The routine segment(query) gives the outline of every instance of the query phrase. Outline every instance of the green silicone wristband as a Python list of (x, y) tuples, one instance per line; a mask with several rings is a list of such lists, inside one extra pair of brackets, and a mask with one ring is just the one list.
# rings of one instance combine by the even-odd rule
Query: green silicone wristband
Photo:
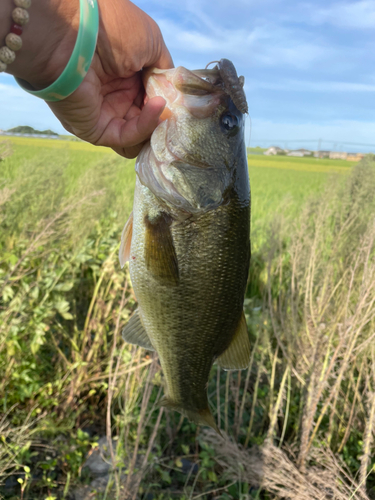
[(31, 86), (23, 80), (16, 78), (17, 83), (25, 90), (29, 93), (46, 101), (53, 102), (61, 101), (69, 96), (79, 87), (86, 75), (91, 64), (95, 51), (99, 26), (99, 13), (97, 0), (80, 0), (80, 24), (77, 38), (71, 58), (63, 71), (57, 80), (47, 88), (40, 90), (33, 90)]

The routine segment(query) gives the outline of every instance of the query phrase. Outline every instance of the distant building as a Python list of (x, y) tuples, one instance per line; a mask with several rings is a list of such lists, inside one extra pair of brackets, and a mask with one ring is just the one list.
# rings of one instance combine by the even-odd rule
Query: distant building
[(337, 159), (346, 160), (348, 155), (348, 153), (344, 152), (330, 152), (329, 154), (329, 158), (332, 159)]
[(303, 157), (305, 156), (302, 152), (298, 151), (290, 151), (287, 155), (287, 156), (294, 157)]
[(317, 158), (329, 158), (330, 152), (331, 151), (318, 151), (314, 153), (314, 157)]
[(268, 149), (268, 150), (264, 152), (264, 155), (272, 155), (283, 154), (284, 152), (285, 151), (281, 148), (276, 146), (273, 146)]
[(349, 161), (359, 161), (366, 156), (362, 153), (347, 153), (347, 156), (346, 160)]
[(308, 150), (302, 148), (300, 149), (294, 150), (287, 153), (287, 156), (301, 157), (308, 156), (312, 156), (312, 152)]

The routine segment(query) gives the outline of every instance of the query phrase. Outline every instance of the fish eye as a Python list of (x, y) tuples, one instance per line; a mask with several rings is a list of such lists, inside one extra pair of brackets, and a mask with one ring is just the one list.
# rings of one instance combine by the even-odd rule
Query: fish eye
[(237, 127), (239, 123), (238, 117), (228, 112), (225, 112), (221, 117), (221, 124), (223, 128), (227, 131), (231, 131)]

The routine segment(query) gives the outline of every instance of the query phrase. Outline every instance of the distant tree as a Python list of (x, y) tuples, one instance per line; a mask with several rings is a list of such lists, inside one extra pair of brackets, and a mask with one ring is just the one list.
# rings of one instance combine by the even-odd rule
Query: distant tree
[(28, 134), (33, 135), (35, 134), (40, 135), (44, 135), (57, 136), (58, 134), (48, 129), (48, 130), (41, 131), (37, 130), (32, 127), (28, 126), (18, 126), (8, 130), (7, 132), (21, 134)]
[(359, 164), (362, 165), (370, 166), (371, 167), (375, 167), (375, 154), (371, 153), (369, 153), (360, 160)]

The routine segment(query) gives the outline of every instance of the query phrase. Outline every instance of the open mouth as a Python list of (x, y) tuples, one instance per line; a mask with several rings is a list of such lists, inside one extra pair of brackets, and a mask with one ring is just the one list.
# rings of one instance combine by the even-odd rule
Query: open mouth
[[(183, 130), (187, 130), (190, 126), (194, 130), (194, 120), (210, 120), (206, 127), (211, 128), (218, 123), (219, 116), (229, 105), (231, 97), (226, 86), (229, 80), (224, 81), (222, 72), (218, 68), (197, 70), (191, 71), (183, 67), (164, 70), (155, 68), (145, 70), (143, 77), (147, 97), (150, 99), (157, 96), (163, 97), (166, 102), (166, 106), (160, 118), (161, 123), (155, 129), (151, 137), (151, 147), (157, 163), (184, 163), (188, 157), (194, 156), (194, 166), (205, 169), (210, 166), (205, 160), (201, 160), (197, 154), (192, 153), (191, 134), (185, 134)], [(203, 122), (199, 122), (204, 129)]]
[(211, 69), (195, 70), (191, 71), (183, 67), (171, 68), (173, 69), (164, 70), (156, 68), (150, 68), (144, 71), (143, 78), (143, 82), (148, 96), (153, 98), (152, 89), (149, 89), (149, 82), (150, 78), (156, 78), (165, 83), (166, 93), (173, 88), (175, 91), (179, 91), (185, 94), (194, 95), (203, 95), (210, 93), (221, 92), (222, 88), (220, 74), (217, 69)]
[(146, 71), (143, 78), (147, 96), (150, 98), (157, 96), (161, 96), (166, 100), (167, 104), (165, 109), (161, 116), (162, 120), (170, 118), (176, 110), (176, 106), (184, 106), (191, 114), (197, 118), (205, 118), (211, 115), (214, 111), (219, 103), (221, 98), (225, 95), (219, 73), (217, 69), (211, 69), (191, 71), (181, 67), (167, 70), (162, 70), (155, 68)]
[(192, 71), (181, 67), (165, 70), (153, 68), (145, 71), (143, 79), (148, 99), (158, 96), (163, 97), (166, 101), (166, 107), (161, 117), (161, 121), (152, 134), (149, 145), (143, 148), (137, 160), (136, 169), (139, 178), (142, 184), (152, 190), (155, 195), (176, 207), (185, 208), (189, 211), (197, 209), (201, 210), (201, 206), (187, 200), (185, 175), (194, 169), (194, 175), (200, 179), (206, 191), (207, 174), (202, 171), (216, 166), (209, 155), (202, 151), (206, 138), (220, 127), (219, 118), (230, 103), (230, 96), (226, 90), (218, 68)]

